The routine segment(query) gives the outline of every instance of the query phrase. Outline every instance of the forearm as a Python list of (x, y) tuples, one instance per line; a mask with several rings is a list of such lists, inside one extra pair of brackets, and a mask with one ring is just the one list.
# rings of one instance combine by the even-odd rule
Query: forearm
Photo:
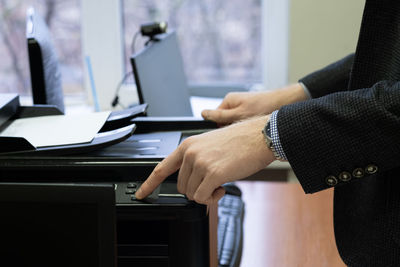
[(295, 83), (282, 88), (276, 90), (276, 93), (280, 95), (275, 99), (277, 99), (276, 104), (276, 109), (278, 109), (283, 106), (291, 104), (309, 99), (309, 97), (304, 88), (300, 83)]
[(346, 91), (348, 88), (349, 79), (354, 59), (354, 54), (350, 54), (342, 59), (327, 66), (304, 77), (298, 81), (301, 82), (306, 86), (312, 98), (316, 98), (336, 92), (342, 91)]

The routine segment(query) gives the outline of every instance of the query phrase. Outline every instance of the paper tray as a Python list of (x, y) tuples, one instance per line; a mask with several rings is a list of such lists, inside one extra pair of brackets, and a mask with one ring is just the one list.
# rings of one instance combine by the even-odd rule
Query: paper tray
[(105, 132), (98, 133), (91, 142), (78, 144), (60, 146), (56, 146), (36, 148), (24, 138), (18, 137), (0, 137), (0, 155), (27, 155), (31, 156), (54, 155), (79, 154), (88, 152), (109, 146), (110, 145), (116, 144), (126, 139), (132, 135), (136, 128), (135, 123), (121, 128)]

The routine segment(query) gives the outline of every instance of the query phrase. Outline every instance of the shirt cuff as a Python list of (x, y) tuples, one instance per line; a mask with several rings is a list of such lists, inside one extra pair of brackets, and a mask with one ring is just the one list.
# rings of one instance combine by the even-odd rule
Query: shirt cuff
[(303, 89), (308, 98), (309, 99), (311, 99), (312, 98), (310, 93), (307, 87), (303, 82), (299, 82), (299, 83)]
[(272, 113), (270, 119), (270, 126), (272, 143), (274, 147), (276, 152), (279, 156), (285, 160), (287, 160), (287, 158), (284, 151), (280, 141), (279, 136), (277, 124), (277, 118), (278, 110), (277, 110), (273, 112)]

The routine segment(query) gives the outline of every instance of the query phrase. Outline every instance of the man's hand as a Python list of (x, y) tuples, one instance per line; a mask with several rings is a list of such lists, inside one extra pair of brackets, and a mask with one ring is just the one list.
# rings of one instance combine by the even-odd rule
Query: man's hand
[(216, 202), (224, 195), (224, 191), (221, 185), (225, 183), (241, 179), (250, 176), (268, 165), (275, 159), (273, 154), (266, 144), (262, 133), (261, 132), (270, 116), (264, 116), (245, 121), (220, 129), (187, 138), (177, 149), (161, 162), (156, 167), (148, 178), (142, 185), (136, 194), (136, 198), (141, 199), (148, 195), (163, 181), (170, 175), (179, 169), (177, 188), (180, 193), (186, 194), (189, 199), (204, 204), (211, 204)]
[(298, 83), (283, 88), (271, 91), (255, 92), (236, 92), (227, 94), (220, 106), (215, 110), (205, 110), (201, 113), (204, 119), (214, 121), (220, 125), (226, 125), (237, 121), (256, 116), (270, 114), (275, 110), (279, 109), (281, 106), (308, 99), (301, 85)]

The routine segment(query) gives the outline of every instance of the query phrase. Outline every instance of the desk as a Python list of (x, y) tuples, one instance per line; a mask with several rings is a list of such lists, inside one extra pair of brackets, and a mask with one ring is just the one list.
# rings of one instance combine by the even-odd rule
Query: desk
[(253, 181), (240, 181), (236, 184), (241, 188), (245, 204), (244, 235), (243, 250), (241, 267), (288, 266), (327, 266), (332, 267), (345, 266), (338, 254), (334, 238), (333, 223), (333, 190), (329, 189), (312, 195), (306, 195), (299, 184), (294, 183)]

